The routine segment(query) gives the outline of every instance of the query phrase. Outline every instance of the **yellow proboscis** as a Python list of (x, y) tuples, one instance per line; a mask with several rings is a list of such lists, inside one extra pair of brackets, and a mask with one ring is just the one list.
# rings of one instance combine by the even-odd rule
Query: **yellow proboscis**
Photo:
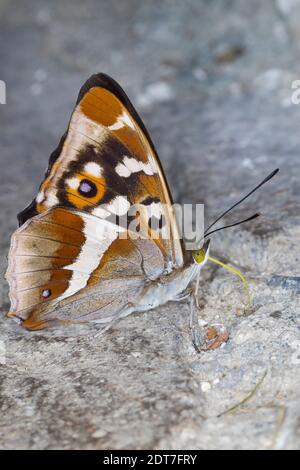
[(208, 260), (223, 267), (234, 274), (238, 276), (241, 280), (244, 286), (245, 292), (247, 299), (247, 303), (249, 308), (251, 306), (252, 302), (250, 294), (250, 290), (248, 282), (244, 275), (238, 270), (210, 256), (209, 255)]

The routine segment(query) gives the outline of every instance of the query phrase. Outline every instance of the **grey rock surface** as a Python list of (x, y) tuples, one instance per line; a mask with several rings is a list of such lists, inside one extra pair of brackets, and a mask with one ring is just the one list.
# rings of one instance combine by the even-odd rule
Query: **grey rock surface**
[(16, 1), (0, 0), (1, 79), (7, 84), (7, 105), (0, 105), (1, 179), (0, 194), (1, 210), (0, 231), (1, 269), (4, 273), (10, 236), (16, 225), (16, 214), (32, 199), (42, 178), (49, 156), (65, 129), (79, 88), (89, 75), (97, 71), (107, 72), (121, 83), (141, 113), (157, 147), (177, 202), (204, 202), (208, 221), (279, 165), (281, 172), (272, 183), (235, 212), (234, 220), (260, 209), (263, 217), (257, 222), (214, 236), (211, 253), (240, 267), (249, 279), (253, 304), (252, 312), (244, 313), (244, 298), (241, 283), (222, 269), (207, 264), (201, 283), (200, 324), (227, 328), (230, 340), (217, 349), (197, 354), (191, 345), (188, 302), (170, 304), (151, 312), (133, 316), (123, 320), (102, 338), (96, 336), (96, 328), (88, 327), (75, 331), (60, 330), (29, 334), (3, 315), (8, 310), (7, 285), (1, 280), (0, 380), (1, 394), (0, 447), (6, 449), (107, 449), (112, 448), (185, 449), (300, 449), (300, 287), (299, 258), (300, 224), (299, 182), (300, 170), (300, 105), (292, 103), (292, 81), (299, 79), (300, 41), (299, 30), (300, 2), (296, 0), (258, 1), (231, 0), (218, 2), (196, 1), (79, 0), (56, 2), (42, 0)]

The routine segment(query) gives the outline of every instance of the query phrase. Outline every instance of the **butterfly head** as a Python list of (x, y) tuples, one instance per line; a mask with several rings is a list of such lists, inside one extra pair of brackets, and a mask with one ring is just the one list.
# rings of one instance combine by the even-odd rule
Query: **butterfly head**
[(194, 261), (199, 265), (203, 266), (207, 261), (209, 257), (209, 251), (210, 243), (210, 239), (208, 239), (203, 245), (201, 249), (193, 251), (193, 253), (192, 253)]

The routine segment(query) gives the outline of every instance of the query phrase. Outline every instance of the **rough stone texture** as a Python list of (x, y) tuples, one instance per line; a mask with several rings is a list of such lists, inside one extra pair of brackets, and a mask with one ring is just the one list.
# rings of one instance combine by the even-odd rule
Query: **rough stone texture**
[[(207, 265), (201, 285), (202, 305), (200, 316), (203, 324), (225, 326), (230, 334), (229, 341), (218, 349), (197, 354), (191, 344), (188, 324), (189, 308), (187, 303), (173, 304), (123, 320), (103, 338), (95, 337), (95, 329), (86, 327), (77, 332), (58, 331), (34, 334), (22, 331), (12, 320), (1, 318), (1, 348), (6, 350), (6, 364), (1, 364), (1, 448), (80, 449), (120, 448), (298, 449), (300, 440), (300, 395), (299, 268), (300, 206), (299, 201), (300, 105), (291, 104), (291, 81), (299, 79), (300, 41), (299, 32), (300, 2), (296, 0), (259, 1), (225, 0), (221, 2), (195, 1), (78, 1), (51, 2), (36, 0), (11, 2), (0, 0), (1, 79), (7, 83), (7, 106), (1, 105), (1, 266), (4, 270), (10, 235), (16, 225), (16, 214), (35, 194), (50, 153), (65, 129), (78, 89), (88, 76), (96, 71), (104, 71), (117, 79), (136, 103), (155, 141), (176, 200), (183, 202), (205, 202), (208, 221), (278, 165), (282, 169), (276, 180), (232, 215), (235, 220), (259, 209), (264, 216), (260, 221), (214, 236), (211, 252), (240, 266), (249, 277), (253, 299), (253, 311), (243, 314), (243, 293), (239, 282), (221, 269)], [(2, 311), (8, 311), (7, 288), (4, 280), (1, 284)], [(220, 415), (248, 397), (253, 396), (231, 412)]]

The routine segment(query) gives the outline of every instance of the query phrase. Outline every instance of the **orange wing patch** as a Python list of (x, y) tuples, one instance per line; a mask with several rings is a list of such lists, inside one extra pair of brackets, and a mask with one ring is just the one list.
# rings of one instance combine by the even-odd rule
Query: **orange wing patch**
[(93, 87), (85, 95), (80, 103), (81, 110), (86, 117), (98, 125), (105, 127), (131, 150), (133, 154), (137, 155), (139, 159), (148, 163), (149, 151), (142, 141), (142, 135), (136, 123), (119, 99), (106, 89), (98, 87)]
[[(105, 193), (105, 178), (101, 176), (101, 174), (99, 171), (99, 176), (93, 173), (85, 171), (81, 173), (76, 173), (70, 178), (66, 179), (65, 184), (66, 188), (66, 193), (68, 201), (75, 207), (79, 209), (83, 209), (91, 206), (95, 206), (100, 205), (102, 200)], [(95, 165), (96, 169), (97, 165), (100, 169), (101, 167), (93, 162), (91, 162), (89, 166)]]

